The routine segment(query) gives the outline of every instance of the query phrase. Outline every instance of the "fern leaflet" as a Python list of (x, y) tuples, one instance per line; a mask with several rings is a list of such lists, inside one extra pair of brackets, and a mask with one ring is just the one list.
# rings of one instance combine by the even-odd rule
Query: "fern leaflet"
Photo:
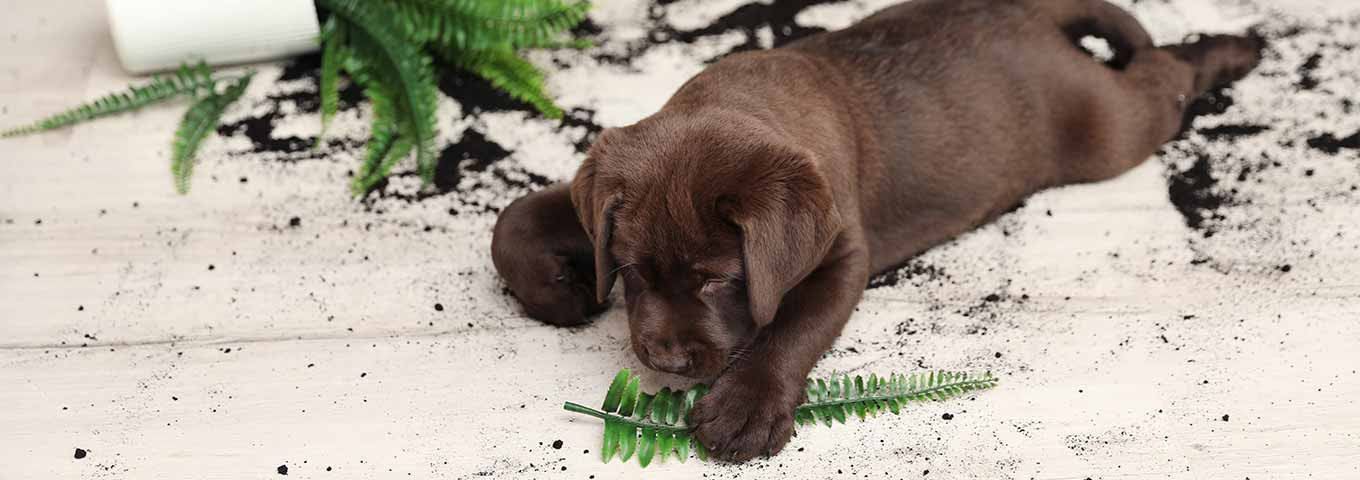
[(344, 24), (336, 18), (330, 18), (325, 25), (322, 32), (322, 41), (324, 45), (319, 85), (320, 109), (322, 128), (316, 142), (317, 147), (321, 145), (321, 141), (325, 136), (329, 128), (331, 121), (338, 110), (339, 102), (338, 80), (341, 64), (343, 63), (342, 52), (345, 46), (345, 35)]
[(172, 147), (172, 169), (177, 191), (182, 194), (187, 194), (195, 161), (195, 155), (199, 146), (208, 133), (213, 131), (226, 108), (240, 98), (250, 83), (253, 75), (253, 71), (238, 79), (221, 93), (211, 92), (191, 106), (184, 116), (177, 130)]

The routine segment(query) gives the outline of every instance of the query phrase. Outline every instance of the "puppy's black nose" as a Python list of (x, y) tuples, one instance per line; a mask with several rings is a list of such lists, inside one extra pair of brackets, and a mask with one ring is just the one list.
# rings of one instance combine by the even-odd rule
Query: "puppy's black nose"
[(647, 362), (655, 369), (669, 373), (684, 374), (689, 371), (692, 365), (691, 355), (686, 349), (678, 347), (664, 347), (657, 345), (643, 345), (644, 354)]

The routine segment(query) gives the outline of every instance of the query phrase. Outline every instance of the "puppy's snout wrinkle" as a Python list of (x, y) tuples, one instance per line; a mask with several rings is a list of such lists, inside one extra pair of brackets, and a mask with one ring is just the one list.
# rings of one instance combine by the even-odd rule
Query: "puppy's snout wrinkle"
[(663, 340), (659, 342), (645, 342), (641, 346), (643, 356), (652, 368), (670, 373), (681, 374), (687, 373), (693, 365), (692, 356), (689, 350), (672, 341)]

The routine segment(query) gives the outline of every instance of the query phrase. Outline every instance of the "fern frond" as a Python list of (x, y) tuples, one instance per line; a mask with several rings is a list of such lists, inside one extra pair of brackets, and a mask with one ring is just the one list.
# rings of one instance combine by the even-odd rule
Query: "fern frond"
[(589, 39), (575, 38), (574, 39), (558, 40), (549, 40), (532, 44), (524, 45), (524, 47), (531, 48), (554, 49), (567, 49), (582, 50), (595, 47), (595, 42)]
[[(673, 453), (683, 463), (692, 448), (701, 459), (706, 458), (706, 449), (689, 434), (688, 416), (695, 402), (708, 392), (703, 383), (682, 391), (665, 388), (653, 395), (639, 390), (639, 378), (624, 368), (615, 377), (599, 410), (570, 402), (563, 404), (566, 410), (599, 418), (605, 422), (602, 457), (605, 463), (617, 454), (625, 463), (635, 451), (641, 466), (646, 467), (658, 454), (661, 461)], [(795, 422), (803, 427), (820, 421), (829, 426), (835, 422), (844, 423), (851, 414), (863, 420), (884, 412), (897, 413), (910, 402), (942, 401), (974, 391), (993, 387), (1000, 381), (989, 373), (981, 375), (942, 371), (925, 374), (893, 375), (884, 378), (875, 375), (808, 380), (808, 400), (794, 410)]]
[(344, 60), (342, 56), (346, 38), (343, 22), (335, 18), (329, 18), (322, 31), (322, 41), (324, 45), (319, 85), (320, 95), (320, 111), (322, 128), (315, 145), (319, 146), (327, 133), (332, 119), (338, 111), (339, 103), (339, 92), (338, 88), (340, 68)]
[(206, 64), (200, 63), (192, 67), (186, 65), (173, 75), (155, 77), (148, 83), (131, 87), (125, 91), (108, 95), (28, 125), (0, 132), (0, 137), (6, 138), (32, 134), (65, 127), (102, 117), (132, 111), (182, 95), (196, 95), (200, 92), (212, 92), (215, 86), (215, 80)]
[(588, 1), (539, 0), (388, 0), (394, 16), (409, 38), (415, 42), (466, 51), (503, 47), (517, 48), (534, 46), (545, 43), (584, 20), (591, 6)]
[(429, 57), (418, 46), (407, 41), (402, 37), (401, 28), (377, 3), (364, 0), (318, 0), (318, 3), (344, 19), (352, 53), (370, 67), (376, 81), (386, 84), (393, 95), (394, 110), (401, 119), (396, 124), (404, 128), (402, 133), (412, 144), (416, 154), (418, 168), (425, 183), (432, 184), (437, 160), (434, 151), (436, 132), (437, 89)]
[(853, 414), (863, 420), (887, 411), (896, 414), (911, 401), (942, 401), (977, 390), (994, 387), (999, 380), (988, 372), (981, 376), (969, 373), (940, 371), (923, 374), (899, 375), (894, 373), (888, 377), (880, 377), (871, 374), (868, 378), (843, 376), (839, 379), (809, 381), (807, 389), (808, 401), (795, 410), (795, 421), (800, 425), (814, 424), (819, 420), (830, 427), (832, 420), (844, 424), (847, 417)]
[(364, 74), (355, 74), (356, 81), (362, 85), (372, 107), (372, 122), (370, 138), (367, 144), (365, 159), (352, 183), (352, 193), (356, 196), (361, 196), (370, 190), (386, 176), (379, 174), (384, 164), (393, 165), (406, 156), (392, 158), (391, 148), (401, 131), (397, 123), (395, 108), (391, 102), (391, 98), (384, 87), (369, 80), (358, 81)]
[(546, 117), (554, 119), (562, 118), (563, 112), (546, 93), (543, 73), (538, 67), (518, 56), (513, 50), (506, 48), (500, 48), (471, 52), (452, 51), (445, 49), (438, 50), (446, 61), (484, 78), (494, 86), (504, 91), (512, 97), (530, 104)]
[(253, 71), (238, 79), (221, 93), (211, 92), (192, 105), (185, 114), (177, 130), (172, 147), (172, 168), (177, 192), (184, 194), (188, 192), (197, 150), (203, 139), (214, 130), (225, 109), (240, 98), (248, 86), (253, 76)]
[[(338, 56), (343, 58), (341, 66), (361, 88), (370, 103), (372, 120), (369, 140), (367, 144), (365, 158), (351, 184), (352, 195), (362, 196), (371, 190), (390, 173), (391, 168), (408, 156), (413, 145), (404, 135), (409, 135), (410, 125), (401, 121), (402, 116), (398, 111), (399, 106), (394, 101), (398, 94), (392, 89), (393, 81), (384, 77), (385, 71), (367, 63), (362, 57), (353, 54), (349, 48), (342, 47)], [(401, 148), (394, 149), (400, 138), (405, 138)]]

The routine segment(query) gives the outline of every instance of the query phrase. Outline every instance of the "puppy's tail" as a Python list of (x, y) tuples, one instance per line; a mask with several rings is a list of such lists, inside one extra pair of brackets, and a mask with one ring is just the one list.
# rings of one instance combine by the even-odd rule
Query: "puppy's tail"
[(1146, 49), (1154, 47), (1151, 37), (1138, 21), (1129, 13), (1120, 7), (1102, 0), (1026, 0), (1025, 3), (1035, 10), (1052, 19), (1075, 46), (1085, 36), (1095, 36), (1105, 39), (1114, 51), (1114, 56), (1110, 63), (1113, 68), (1121, 69), (1126, 66), (1137, 50)]

